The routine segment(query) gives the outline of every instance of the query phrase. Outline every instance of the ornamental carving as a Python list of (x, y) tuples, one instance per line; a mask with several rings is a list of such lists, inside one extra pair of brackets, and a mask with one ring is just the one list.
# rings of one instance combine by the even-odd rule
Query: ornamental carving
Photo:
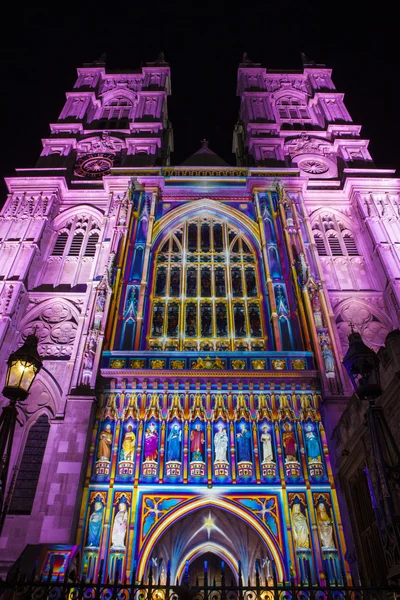
[(80, 141), (77, 146), (77, 149), (80, 154), (105, 153), (116, 153), (122, 150), (125, 146), (124, 142), (118, 138), (110, 136), (107, 132), (103, 132), (100, 136), (95, 137), (91, 137)]
[(120, 369), (125, 367), (125, 359), (113, 359), (111, 360), (110, 361), (110, 367), (113, 369)]
[(275, 370), (282, 370), (286, 369), (286, 361), (281, 359), (276, 359), (271, 361), (272, 368)]
[(145, 360), (133, 359), (130, 362), (130, 368), (135, 369), (143, 369), (145, 366)]
[(183, 360), (172, 360), (171, 363), (171, 368), (175, 370), (175, 369), (180, 370), (180, 369), (184, 369), (185, 365), (185, 361)]
[[(352, 323), (355, 330), (359, 332), (365, 344), (375, 350), (384, 345), (386, 337), (393, 327), (381, 312), (385, 307), (374, 309), (365, 302), (349, 301), (345, 301), (335, 309), (337, 327), (343, 350), (345, 353), (348, 347), (348, 336), (351, 332), (351, 328), (350, 323)], [(373, 299), (369, 299), (371, 304)]]
[(155, 360), (150, 361), (150, 365), (152, 369), (163, 369), (165, 366), (165, 360), (157, 359)]
[(252, 363), (253, 369), (258, 370), (262, 370), (266, 368), (266, 361), (264, 360), (260, 360), (256, 359), (258, 360), (252, 360)]
[(200, 356), (196, 361), (192, 362), (191, 367), (193, 369), (200, 370), (204, 369), (215, 370), (225, 369), (225, 362), (219, 356), (212, 360), (209, 356), (204, 359)]
[(232, 363), (231, 363), (234, 370), (244, 370), (246, 365), (246, 362), (243, 360), (233, 360)]
[(322, 174), (328, 172), (329, 168), (323, 161), (312, 159), (308, 159), (299, 163), (300, 169), (308, 173), (313, 174)]
[(291, 361), (292, 363), (292, 368), (295, 370), (305, 370), (306, 366), (306, 361), (303, 359), (296, 359)]
[(25, 340), (28, 335), (35, 333), (39, 340), (38, 348), (41, 355), (51, 357), (67, 357), (71, 356), (77, 330), (77, 321), (69, 305), (61, 301), (57, 301), (52, 304), (47, 306), (37, 318), (29, 322), (22, 330), (22, 335)]

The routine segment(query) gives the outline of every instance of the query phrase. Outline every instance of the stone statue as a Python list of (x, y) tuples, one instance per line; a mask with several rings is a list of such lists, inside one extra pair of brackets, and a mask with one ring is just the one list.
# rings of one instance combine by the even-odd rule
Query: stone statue
[(150, 423), (146, 431), (145, 436), (144, 449), (145, 461), (156, 461), (158, 456), (158, 433), (156, 427), (154, 423)]
[(203, 461), (204, 434), (201, 428), (201, 423), (196, 423), (195, 428), (191, 431), (190, 442), (190, 449), (192, 456), (192, 461)]
[(272, 440), (271, 435), (268, 431), (268, 426), (264, 424), (263, 428), (263, 432), (260, 437), (260, 440), (262, 444), (263, 452), (263, 462), (269, 462), (273, 461)]
[(125, 551), (125, 539), (127, 527), (128, 517), (127, 503), (121, 501), (118, 506), (118, 511), (114, 518), (114, 522), (112, 532), (112, 544), (111, 549)]
[(308, 461), (309, 462), (321, 461), (321, 451), (317, 436), (312, 426), (313, 425), (308, 425), (304, 428), (306, 429), (305, 438), (306, 445), (307, 449)]
[(133, 431), (133, 427), (130, 423), (127, 428), (127, 431), (124, 437), (122, 445), (123, 455), (123, 460), (128, 461), (133, 461), (134, 455), (135, 442), (136, 438), (135, 434)]
[(178, 423), (174, 423), (171, 428), (171, 430), (167, 439), (167, 461), (176, 461), (181, 462), (181, 447), (182, 431)]
[(237, 434), (238, 446), (238, 462), (251, 462), (251, 434), (248, 430), (245, 423), (241, 423), (240, 428), (240, 433)]
[(332, 351), (329, 347), (327, 343), (324, 343), (322, 347), (322, 355), (325, 365), (325, 369), (327, 378), (334, 378), (335, 376), (335, 363)]
[(97, 454), (97, 460), (106, 461), (110, 462), (111, 452), (111, 447), (113, 435), (112, 436), (111, 426), (108, 422), (104, 428), (100, 435)]
[(292, 527), (293, 533), (293, 537), (296, 549), (302, 549), (309, 548), (309, 533), (307, 520), (305, 516), (301, 511), (301, 507), (299, 503), (297, 503), (292, 506), (291, 513)]
[(327, 548), (331, 549), (336, 548), (333, 535), (333, 522), (327, 512), (325, 504), (321, 502), (318, 504), (317, 511), (317, 522), (322, 548)]
[(93, 547), (99, 547), (102, 527), (103, 514), (104, 510), (104, 506), (102, 502), (96, 501), (94, 505), (93, 511), (89, 519), (88, 530), (88, 534), (87, 545)]
[(285, 454), (286, 461), (297, 461), (297, 446), (295, 434), (292, 427), (290, 423), (286, 422), (283, 426), (283, 443)]
[(228, 438), (227, 434), (226, 429), (222, 423), (217, 424), (217, 432), (214, 437), (215, 455), (215, 462), (227, 463), (227, 456)]

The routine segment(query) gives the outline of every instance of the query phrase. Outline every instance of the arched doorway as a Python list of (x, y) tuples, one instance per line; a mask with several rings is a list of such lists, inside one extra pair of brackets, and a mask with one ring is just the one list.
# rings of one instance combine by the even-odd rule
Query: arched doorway
[(224, 573), (225, 583), (228, 586), (237, 584), (237, 572), (234, 572), (229, 563), (221, 560), (220, 556), (212, 552), (209, 551), (196, 557), (189, 565), (189, 585), (191, 586), (204, 585), (205, 574), (205, 570), (207, 571), (208, 585), (222, 585), (222, 572)]

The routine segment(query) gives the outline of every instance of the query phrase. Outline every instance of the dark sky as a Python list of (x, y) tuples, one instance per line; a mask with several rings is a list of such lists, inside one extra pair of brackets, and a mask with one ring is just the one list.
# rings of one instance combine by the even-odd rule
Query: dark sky
[(109, 2), (52, 2), (51, 7), (32, 3), (26, 8), (16, 1), (2, 12), (1, 58), (2, 90), (1, 151), (0, 178), (13, 174), (13, 168), (33, 166), (41, 149), (41, 139), (49, 134), (48, 122), (55, 121), (63, 105), (66, 91), (71, 90), (75, 80), (77, 66), (96, 59), (105, 51), (109, 68), (138, 68), (142, 61), (155, 60), (161, 49), (172, 69), (172, 96), (169, 100), (169, 115), (173, 125), (176, 149), (172, 163), (178, 164), (198, 148), (203, 137), (209, 138), (211, 148), (233, 165), (234, 157), (231, 153), (232, 131), (238, 115), (239, 102), (236, 96), (236, 70), (244, 51), (253, 59), (272, 69), (301, 69), (300, 53), (304, 52), (315, 61), (331, 67), (337, 90), (345, 92), (345, 102), (355, 122), (363, 125), (363, 136), (371, 139), (370, 149), (377, 166), (399, 168), (400, 119), (397, 91), (400, 72), (399, 59), (399, 30), (394, 12), (395, 3), (311, 0), (263, 2), (211, 2), (163, 3), (133, 0), (129, 3)]

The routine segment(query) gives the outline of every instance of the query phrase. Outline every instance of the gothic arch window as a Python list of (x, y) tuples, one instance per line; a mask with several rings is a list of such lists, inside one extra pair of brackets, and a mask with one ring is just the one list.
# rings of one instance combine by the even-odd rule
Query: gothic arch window
[(210, 215), (192, 217), (168, 235), (161, 243), (155, 256), (152, 287), (150, 328), (148, 334), (149, 347), (153, 349), (206, 351), (219, 350), (259, 350), (265, 348), (266, 342), (265, 326), (262, 311), (262, 294), (255, 252), (247, 238), (239, 229), (223, 220)]
[(57, 237), (54, 244), (51, 256), (55, 257), (72, 256), (78, 257), (82, 255), (86, 257), (95, 257), (96, 248), (99, 238), (99, 229), (96, 223), (92, 221), (91, 217), (80, 217), (76, 216), (64, 227), (57, 232)]
[(48, 260), (43, 266), (40, 279), (42, 283), (57, 285), (66, 284), (72, 286), (79, 284), (86, 284), (92, 268), (100, 237), (100, 230), (97, 221), (90, 215), (75, 215), (56, 232)]
[(101, 118), (107, 119), (129, 119), (131, 110), (134, 103), (128, 98), (122, 96), (120, 97), (115, 97), (105, 102), (102, 111)]
[(291, 96), (285, 96), (278, 99), (276, 103), (276, 108), (280, 121), (287, 122), (310, 122), (311, 118), (307, 106), (306, 101), (297, 97)]
[(9, 510), (9, 514), (31, 514), (45, 451), (50, 428), (48, 417), (42, 414), (32, 426), (29, 431), (15, 484)]
[(359, 254), (355, 240), (351, 231), (343, 225), (343, 223), (333, 215), (324, 214), (319, 216), (317, 221), (313, 227), (313, 235), (319, 256), (358, 256)]

